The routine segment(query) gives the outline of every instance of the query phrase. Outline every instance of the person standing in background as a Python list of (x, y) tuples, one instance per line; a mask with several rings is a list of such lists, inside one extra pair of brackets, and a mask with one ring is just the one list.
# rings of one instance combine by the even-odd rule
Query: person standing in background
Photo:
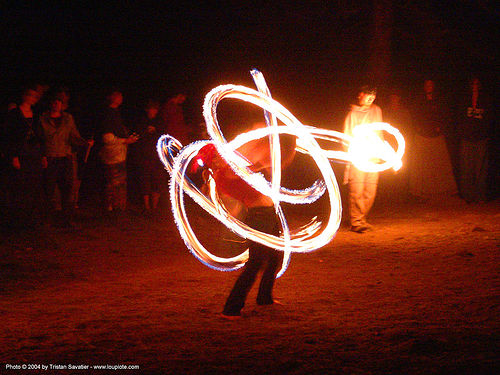
[(445, 136), (450, 120), (449, 110), (442, 98), (437, 92), (434, 80), (426, 79), (423, 86), (423, 93), (417, 98), (414, 109), (413, 116), (415, 120), (415, 135), (412, 153), (410, 155), (410, 174), (409, 182), (410, 194), (418, 201), (424, 202), (433, 198), (439, 199), (443, 194), (450, 196), (458, 192)]
[(128, 129), (125, 126), (121, 115), (120, 108), (123, 102), (123, 95), (121, 91), (117, 90), (112, 90), (107, 97), (107, 106), (104, 112), (101, 123), (102, 139), (102, 147), (99, 154), (104, 166), (105, 188), (105, 208), (108, 213), (115, 211), (125, 212), (127, 205), (127, 167), (126, 162), (128, 145), (136, 142), (138, 138), (136, 134), (129, 135)]
[(158, 115), (160, 105), (157, 101), (149, 100), (146, 105), (143, 113), (137, 124), (136, 130), (140, 137), (138, 141), (134, 146), (134, 152), (138, 168), (139, 182), (140, 190), (142, 194), (145, 215), (153, 215), (158, 213), (158, 207), (162, 188), (167, 185), (167, 179), (166, 172), (158, 156), (156, 149), (157, 142), (163, 131)]
[(185, 94), (178, 94), (166, 100), (168, 101), (162, 105), (159, 112), (159, 117), (162, 122), (162, 125), (166, 132), (168, 134), (180, 141), (182, 145), (187, 145), (190, 141), (190, 132), (185, 121), (182, 105), (183, 105), (187, 98)]
[[(344, 183), (349, 185), (348, 203), (350, 219), (351, 231), (358, 233), (363, 233), (374, 229), (367, 221), (367, 216), (374, 202), (377, 190), (378, 178), (378, 172), (365, 172), (358, 169), (353, 164), (347, 164), (344, 176)], [(366, 85), (360, 88), (358, 95), (358, 105), (351, 105), (351, 109), (347, 115), (344, 124), (344, 133), (353, 137), (353, 131), (356, 126), (363, 124), (367, 124), (382, 121), (382, 112), (379, 106), (372, 104), (376, 98), (377, 88)]]
[[(81, 180), (79, 176), (79, 156), (83, 153), (89, 152), (91, 146), (89, 143), (86, 148), (77, 148), (73, 147), (72, 150), (71, 160), (72, 168), (71, 175), (72, 173), (72, 188), (70, 198), (71, 205), (73, 209), (79, 209), (79, 192), (81, 184)], [(77, 130), (79, 131), (79, 125), (80, 119), (77, 112), (74, 107), (70, 111), (70, 94), (68, 88), (64, 87), (60, 87), (56, 92), (56, 97), (61, 100), (62, 104), (62, 111), (71, 115), (75, 124)]]
[(478, 77), (474, 76), (469, 80), (469, 89), (460, 104), (457, 111), (457, 120), (459, 140), (459, 188), (461, 197), (469, 203), (483, 201), (487, 199), (487, 180), (489, 161), (489, 157), (488, 153), (491, 134), (491, 109), (489, 100), (482, 90), (481, 82)]
[(73, 153), (72, 146), (86, 146), (90, 147), (94, 144), (93, 140), (87, 141), (81, 137), (77, 129), (74, 121), (72, 115), (63, 110), (63, 103), (60, 97), (53, 97), (49, 102), (49, 110), (41, 116), (41, 123), (44, 134), (46, 155), (47, 155), (48, 165), (45, 174), (45, 183), (46, 193), (54, 215), (57, 207), (56, 196), (56, 185), (59, 189), (61, 199), (62, 217), (54, 217), (57, 225), (64, 226), (71, 226), (73, 207), (71, 196), (73, 188)]
[(42, 170), (47, 167), (44, 134), (37, 115), (33, 110), (33, 106), (38, 102), (40, 95), (34, 88), (27, 88), (23, 92), (20, 104), (8, 112), (6, 120), (5, 139), (7, 149), (6, 156), (10, 166), (11, 210), (12, 220), (11, 225), (23, 228), (33, 229), (41, 224), (43, 216)]

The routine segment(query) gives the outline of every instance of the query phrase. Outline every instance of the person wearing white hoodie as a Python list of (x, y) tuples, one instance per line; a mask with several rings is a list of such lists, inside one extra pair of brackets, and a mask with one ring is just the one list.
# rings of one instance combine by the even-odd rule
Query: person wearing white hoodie
[[(379, 176), (377, 172), (365, 172), (358, 169), (351, 164), (347, 164), (343, 182), (348, 184), (349, 191), (348, 196), (348, 204), (350, 217), (351, 231), (358, 233), (363, 233), (372, 230), (372, 226), (365, 220), (373, 204), (376, 195)], [(350, 110), (344, 122), (344, 133), (351, 136), (353, 135), (353, 129), (358, 125), (376, 122), (382, 122), (382, 112), (379, 106), (373, 104), (376, 97), (376, 88), (366, 85), (360, 88), (358, 95), (358, 105), (352, 105)]]

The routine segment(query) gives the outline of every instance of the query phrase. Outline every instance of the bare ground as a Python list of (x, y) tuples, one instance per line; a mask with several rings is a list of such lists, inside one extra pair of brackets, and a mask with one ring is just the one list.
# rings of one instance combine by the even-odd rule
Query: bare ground
[[(5, 364), (111, 364), (140, 365), (140, 370), (114, 371), (110, 373), (212, 374), (499, 374), (500, 258), (500, 201), (469, 205), (455, 198), (427, 204), (394, 204), (390, 207), (375, 206), (371, 216), (375, 231), (361, 235), (350, 232), (343, 226), (329, 246), (312, 253), (293, 255), (289, 269), (276, 283), (275, 294), (284, 305), (262, 308), (255, 305), (255, 289), (251, 292), (241, 320), (233, 322), (222, 321), (218, 315), (238, 273), (217, 272), (206, 267), (188, 253), (168, 213), (162, 220), (148, 220), (136, 215), (113, 221), (104, 220), (91, 210), (80, 212), (79, 230), (64, 230), (47, 227), (40, 233), (5, 233), (1, 234), (0, 285), (0, 372), (11, 373), (24, 371), (6, 369)], [(224, 246), (223, 229), (198, 223), (200, 235), (216, 246)], [(41, 373), (107, 373), (88, 370), (50, 370)]]

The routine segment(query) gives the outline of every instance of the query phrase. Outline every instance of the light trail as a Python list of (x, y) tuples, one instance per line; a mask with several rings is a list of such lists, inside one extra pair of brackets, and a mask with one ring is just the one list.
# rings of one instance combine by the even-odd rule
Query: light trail
[[(168, 135), (161, 136), (156, 146), (159, 157), (171, 175), (170, 184), (170, 194), (174, 219), (185, 244), (196, 258), (211, 268), (224, 271), (231, 271), (242, 267), (248, 258), (248, 250), (234, 257), (225, 258), (214, 255), (199, 241), (189, 222), (184, 203), (184, 193), (190, 197), (207, 212), (236, 234), (241, 237), (284, 252), (284, 260), (277, 278), (285, 272), (291, 252), (309, 252), (323, 247), (333, 239), (341, 223), (341, 198), (337, 182), (330, 161), (351, 162), (359, 169), (366, 171), (382, 171), (390, 168), (399, 169), (404, 151), (404, 139), (398, 130), (385, 123), (376, 123), (357, 126), (352, 137), (339, 132), (304, 125), (283, 106), (271, 98), (269, 90), (261, 73), (253, 69), (252, 75), (259, 91), (236, 85), (222, 85), (215, 88), (206, 95), (203, 108), (203, 114), (211, 140), (195, 142), (184, 147), (174, 138)], [(280, 237), (254, 230), (230, 214), (219, 196), (213, 178), (208, 181), (209, 193), (205, 196), (187, 176), (188, 167), (201, 149), (208, 144), (214, 145), (220, 155), (238, 176), (259, 192), (271, 198), (282, 227)], [(297, 151), (307, 154), (314, 160), (322, 177), (310, 186), (299, 190), (292, 190), (281, 187), (281, 158), (279, 134), (288, 134), (297, 137)], [(263, 108), (267, 127), (242, 133), (229, 142), (224, 138), (217, 119), (217, 105), (226, 98), (238, 99)], [(315, 220), (299, 228), (290, 229), (280, 203), (309, 204), (320, 198), (324, 193), (328, 194), (330, 209), (327, 219), (322, 222)], [(252, 172), (248, 161), (235, 151), (247, 143), (265, 137), (269, 139), (271, 155), (272, 181), (268, 182), (262, 174)], [(319, 146), (317, 138), (339, 144), (348, 152), (324, 149)], [(382, 131), (394, 136), (397, 146), (396, 151), (378, 135)], [(277, 119), (281, 121), (282, 125), (278, 125)]]

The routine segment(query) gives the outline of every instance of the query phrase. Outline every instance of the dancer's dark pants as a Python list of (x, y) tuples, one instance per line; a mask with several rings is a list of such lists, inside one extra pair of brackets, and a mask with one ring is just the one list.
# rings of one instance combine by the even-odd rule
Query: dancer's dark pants
[[(283, 252), (262, 245), (255, 242), (250, 242), (249, 247), (249, 258), (245, 266), (243, 271), (238, 278), (226, 302), (223, 313), (226, 315), (240, 315), (240, 311), (244, 306), (246, 298), (254, 282), (259, 271), (263, 269), (263, 273), (259, 288), (257, 299), (257, 304), (262, 305), (268, 305), (273, 303), (272, 291), (277, 271), (283, 259)], [(280, 226), (274, 207), (257, 207), (249, 209), (246, 222), (250, 227), (269, 234), (278, 235)]]

